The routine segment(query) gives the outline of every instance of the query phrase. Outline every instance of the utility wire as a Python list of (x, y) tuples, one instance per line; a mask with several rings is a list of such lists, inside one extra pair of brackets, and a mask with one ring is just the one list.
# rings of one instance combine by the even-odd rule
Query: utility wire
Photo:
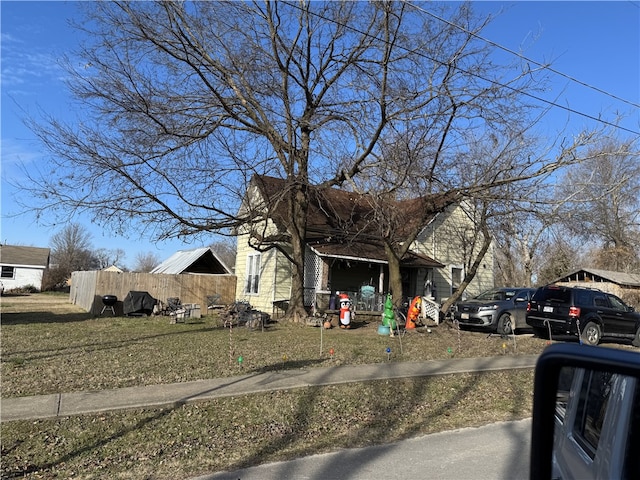
[(529, 58), (519, 53), (482, 36), (468, 30), (464, 27), (456, 24), (433, 13), (417, 5), (407, 2), (410, 5), (417, 10), (430, 16), (435, 19), (447, 24), (491, 45), (509, 53), (528, 62), (544, 68), (553, 73), (588, 88), (598, 92), (619, 101), (630, 105), (640, 109), (640, 104), (624, 99), (616, 95), (582, 81), (576, 78), (552, 68), (549, 64), (544, 64)]
[[(608, 126), (636, 135), (640, 135), (640, 131), (632, 130), (603, 119), (548, 100), (525, 91), (482, 76), (464, 69), (456, 65), (452, 65), (453, 68), (468, 75), (472, 76), (515, 92), (543, 103), (589, 119)], [(385, 40), (376, 37), (368, 33), (346, 24), (338, 22), (323, 15), (309, 10), (307, 13), (329, 22), (335, 23), (345, 28), (367, 37), (384, 42)], [(444, 66), (448, 66), (449, 64), (420, 52), (413, 52), (417, 55)], [(290, 7), (300, 10), (303, 10), (300, 6), (287, 2)], [(409, 52), (408, 48), (397, 45), (397, 47)]]

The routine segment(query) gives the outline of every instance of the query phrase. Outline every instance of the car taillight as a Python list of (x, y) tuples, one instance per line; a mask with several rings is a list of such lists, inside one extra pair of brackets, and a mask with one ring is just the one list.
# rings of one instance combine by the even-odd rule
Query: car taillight
[(531, 304), (529, 301), (527, 304), (527, 312), (530, 312), (531, 310)]
[(573, 316), (578, 317), (580, 316), (580, 309), (579, 307), (571, 306), (569, 309), (569, 316)]

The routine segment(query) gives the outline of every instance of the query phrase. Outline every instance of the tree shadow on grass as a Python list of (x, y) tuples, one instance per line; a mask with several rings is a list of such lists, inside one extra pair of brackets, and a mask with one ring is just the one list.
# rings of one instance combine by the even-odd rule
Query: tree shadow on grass
[[(23, 356), (29, 354), (33, 357), (27, 357), (23, 360), (29, 360), (51, 358), (64, 356), (75, 351), (84, 351), (89, 349), (93, 352), (123, 348), (129, 345), (139, 344), (141, 342), (166, 337), (170, 337), (187, 334), (202, 333), (212, 331), (207, 327), (196, 328), (198, 329), (161, 333), (150, 335), (145, 335), (111, 341), (104, 341), (85, 343), (75, 345), (52, 348), (37, 349), (21, 351), (12, 351), (10, 356)], [(3, 355), (3, 361), (7, 358)]]
[(57, 314), (54, 312), (44, 310), (42, 311), (34, 311), (22, 313), (2, 313), (2, 324), (6, 326), (10, 325), (37, 324), (70, 323), (77, 322), (83, 322), (94, 317), (89, 313), (84, 312)]
[[(11, 468), (5, 471), (6, 466), (2, 468), (2, 479), (9, 479), (20, 478), (32, 474), (38, 474), (43, 475), (49, 472), (54, 473), (56, 467), (72, 461), (76, 458), (88, 452), (99, 450), (114, 441), (128, 434), (160, 420), (171, 414), (174, 408), (163, 410), (140, 421), (103, 438), (95, 438), (93, 443), (89, 443), (82, 447), (60, 456), (59, 458), (37, 463), (32, 460), (30, 463), (22, 468), (16, 467)], [(7, 449), (3, 445), (3, 457), (14, 448)]]
[[(356, 399), (366, 403), (367, 415), (359, 416), (352, 423), (350, 418), (342, 419), (351, 425), (342, 432), (319, 435), (318, 418), (323, 412), (318, 411), (319, 406), (327, 402), (328, 398), (322, 386), (310, 386), (301, 391), (294, 411), (279, 435), (266, 444), (255, 449), (247, 449), (244, 457), (222, 468), (229, 472), (279, 460), (284, 460), (346, 448), (390, 444), (387, 448), (399, 448), (392, 443), (434, 431), (432, 424), (437, 424), (439, 418), (454, 415), (456, 411), (466, 410), (465, 402), (473, 404), (484, 374), (478, 372), (464, 377), (453, 375), (447, 377), (457, 378), (453, 388), (432, 387), (439, 377), (425, 377), (408, 380), (377, 380), (368, 382), (361, 388), (367, 390), (368, 396)], [(18, 467), (7, 463), (2, 478), (15, 478), (37, 472), (41, 474), (55, 473), (57, 467), (76, 462), (85, 454), (93, 452), (98, 455), (101, 450), (109, 444), (133, 432), (150, 428), (155, 430), (163, 428), (163, 420), (176, 410), (193, 401), (193, 396), (180, 400), (156, 412), (149, 412), (145, 418), (129, 423), (120, 424), (115, 432), (109, 434), (97, 432), (82, 445), (78, 445), (74, 450), (60, 453), (58, 458), (50, 458)], [(343, 479), (355, 476), (363, 471), (371, 460), (361, 454), (351, 454), (349, 450), (343, 450), (341, 454), (329, 459), (310, 479), (334, 478), (338, 470)], [(522, 407), (528, 402), (531, 392), (513, 385), (512, 406), (505, 419), (521, 419)], [(303, 473), (301, 464), (283, 462), (278, 467), (279, 478), (294, 478)], [(425, 402), (432, 406), (425, 415), (411, 416), (402, 414)], [(522, 444), (522, 433), (509, 429), (509, 434), (513, 435), (514, 445)], [(519, 464), (516, 460), (522, 452), (502, 452), (513, 460), (512, 465)], [(198, 471), (220, 465), (212, 460), (211, 464), (197, 464)], [(197, 468), (185, 461), (184, 476), (195, 475), (188, 468)], [(246, 378), (229, 379), (230, 383), (241, 384)], [(12, 447), (3, 447), (3, 453), (11, 453)], [(507, 471), (512, 471), (511, 466), (506, 466)], [(244, 423), (244, 417), (237, 417)], [(314, 363), (307, 362), (306, 367)]]
[[(379, 386), (379, 394), (366, 399), (371, 402), (369, 410), (374, 412), (367, 421), (361, 424), (355, 429), (350, 429), (333, 444), (321, 444), (313, 443), (307, 447), (297, 448), (302, 440), (308, 441), (309, 435), (307, 429), (323, 387), (309, 387), (305, 395), (300, 399), (294, 420), (289, 423), (292, 427), (291, 431), (257, 451), (234, 463), (225, 470), (231, 473), (267, 462), (286, 460), (344, 448), (351, 448), (384, 444), (423, 435), (430, 431), (430, 424), (435, 422), (439, 417), (450, 415), (453, 409), (461, 408), (461, 403), (475, 392), (481, 377), (473, 374), (458, 388), (447, 393), (446, 398), (440, 398), (437, 406), (419, 421), (404, 418), (399, 412), (414, 408), (418, 402), (423, 402), (434, 377), (414, 379), (413, 391), (405, 397), (389, 399), (386, 394), (385, 381), (373, 381), (373, 387)], [(333, 478), (339, 470), (341, 478), (348, 478), (361, 472), (366, 464), (366, 458), (353, 459), (347, 462), (337, 456), (334, 462), (330, 462), (320, 471), (310, 478)], [(522, 408), (531, 392), (518, 392), (512, 408), (511, 419), (520, 419)], [(300, 475), (296, 465), (283, 462), (278, 473), (281, 478), (293, 478)], [(294, 453), (281, 454), (287, 451)]]

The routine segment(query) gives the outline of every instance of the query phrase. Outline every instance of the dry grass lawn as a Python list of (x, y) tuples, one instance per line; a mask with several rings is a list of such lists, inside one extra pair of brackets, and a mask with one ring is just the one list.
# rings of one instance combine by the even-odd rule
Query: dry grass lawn
[[(124, 411), (45, 420), (2, 423), (2, 478), (78, 478), (165, 479), (184, 478), (342, 448), (384, 443), (431, 432), (527, 417), (531, 412), (533, 371), (523, 371), (452, 375), (429, 378), (382, 381), (284, 391), (222, 399), (173, 408)], [(185, 381), (262, 371), (336, 365), (540, 353), (547, 342), (526, 334), (509, 339), (457, 330), (448, 323), (432, 328), (430, 333), (411, 333), (398, 339), (377, 335), (377, 323), (363, 324), (349, 331), (273, 323), (264, 332), (222, 328), (214, 315), (182, 324), (170, 324), (168, 317), (92, 317), (69, 303), (67, 296), (38, 294), (21, 297), (2, 297), (2, 397), (7, 397)]]
[(2, 397), (9, 397), (178, 382), (271, 370), (322, 367), (333, 365), (412, 361), (464, 357), (477, 357), (539, 353), (545, 347), (545, 341), (526, 334), (507, 339), (482, 333), (459, 331), (447, 323), (431, 328), (431, 334), (424, 330), (394, 338), (377, 335), (378, 322), (356, 324), (357, 328), (348, 331), (337, 329), (329, 330), (285, 323), (272, 323), (263, 331), (250, 331), (243, 327), (230, 329), (222, 327), (216, 316), (212, 315), (171, 325), (168, 317), (93, 317), (69, 303), (66, 295), (35, 294), (26, 296), (2, 297)]

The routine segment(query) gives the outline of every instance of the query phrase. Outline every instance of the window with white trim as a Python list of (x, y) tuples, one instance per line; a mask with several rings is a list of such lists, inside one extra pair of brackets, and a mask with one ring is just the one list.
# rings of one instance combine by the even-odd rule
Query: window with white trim
[(246, 273), (244, 294), (258, 294), (259, 289), (260, 271), (260, 267), (261, 257), (260, 253), (248, 255), (247, 260)]

